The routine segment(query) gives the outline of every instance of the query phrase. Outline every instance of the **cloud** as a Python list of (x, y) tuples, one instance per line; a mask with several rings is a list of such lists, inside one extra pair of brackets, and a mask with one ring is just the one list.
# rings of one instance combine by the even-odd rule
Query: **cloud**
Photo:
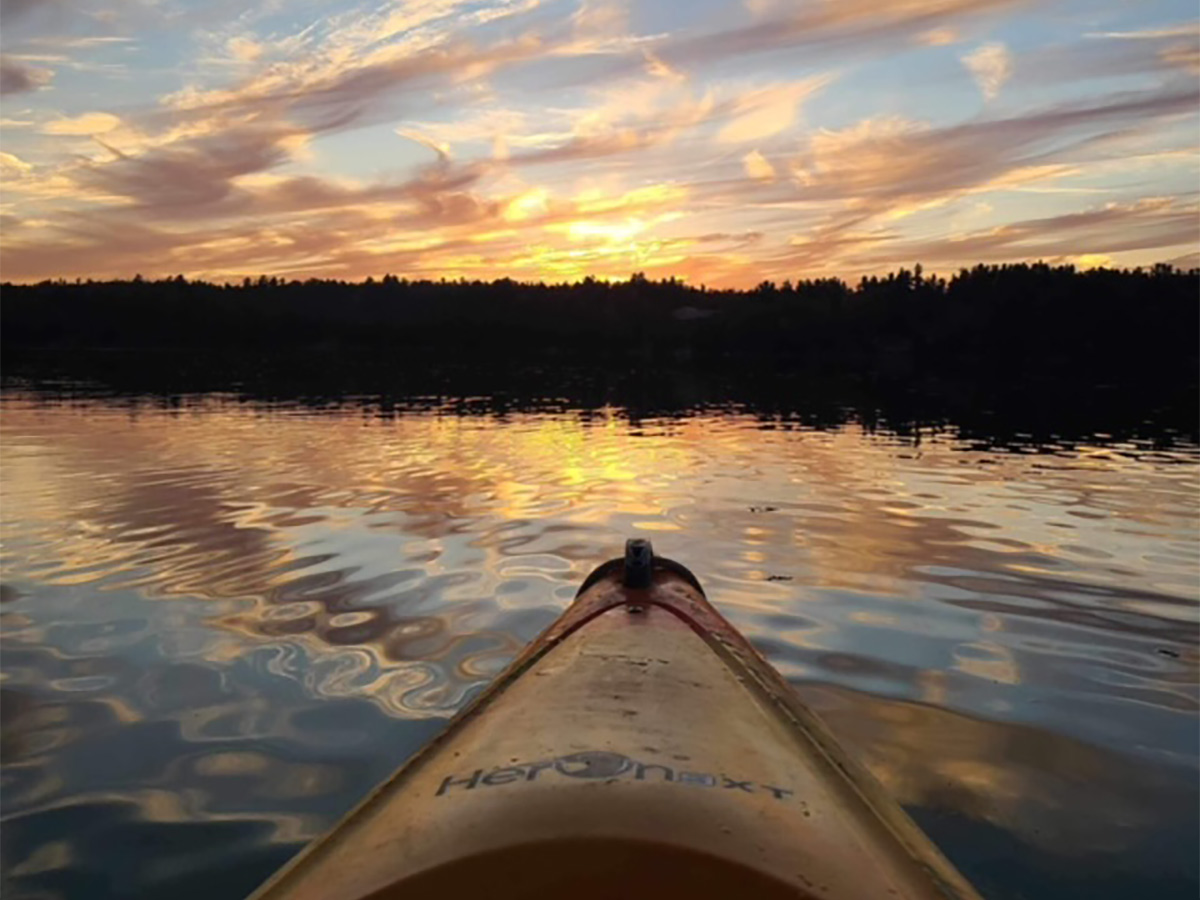
[(817, 76), (789, 84), (775, 85), (747, 92), (738, 97), (732, 104), (731, 119), (720, 131), (717, 136), (718, 141), (726, 143), (760, 141), (789, 129), (794, 124), (797, 107), (807, 98), (818, 92), (833, 80), (828, 76)]
[(971, 73), (984, 96), (988, 100), (994, 99), (1012, 74), (1012, 58), (1004, 43), (992, 42), (981, 46), (974, 51), (962, 57), (961, 61)]
[[(195, 27), (181, 65), (187, 86), (155, 105), (59, 119), (45, 105), (18, 113), (33, 130), (11, 134), (13, 159), (4, 165), (5, 208), (38, 225), (5, 237), (5, 276), (34, 278), (67, 274), (129, 274), (152, 256), (164, 273), (364, 276), (389, 271), (434, 275), (565, 277), (658, 271), (721, 284), (796, 276), (804, 267), (845, 274), (905, 251), (915, 232), (942, 238), (984, 221), (955, 215), (961, 206), (1003, 191), (1056, 192), (1038, 204), (1131, 200), (1114, 193), (1117, 173), (1142, 192), (1185, 171), (1177, 162), (1166, 176), (1144, 162), (1160, 152), (1187, 154), (1185, 129), (1200, 97), (1180, 70), (1196, 63), (1185, 34), (1172, 27), (1029, 49), (1016, 67), (1002, 43), (975, 47), (963, 60), (989, 99), (1009, 84), (1137, 74), (1143, 90), (1097, 96), (1085, 86), (1069, 102), (1002, 115), (994, 110), (948, 126), (879, 114), (852, 91), (837, 111), (837, 128), (811, 129), (813, 96), (833, 81), (810, 68), (832, 58), (840, 68), (901, 51), (950, 58), (939, 46), (981, 33), (982, 18), (1009, 12), (1020, 0), (812, 0), (752, 0), (753, 19), (734, 1), (729, 21), (684, 16), (669, 34), (636, 33), (628, 2), (540, 5), (532, 0), (423, 0), (335, 11), (280, 35), (278, 15), (266, 8)], [(367, 127), (398, 145), (392, 131), (430, 148), (415, 168), (362, 174), (390, 151), (386, 144), (365, 161), (349, 141), (322, 138)], [(11, 54), (19, 65), (78, 66), (78, 54), (122, 53), (112, 36), (83, 37), (71, 26), (60, 37), (78, 44), (54, 59)], [(1164, 213), (1127, 212), (1125, 221), (1146, 241), (1169, 235)], [(986, 248), (999, 237), (978, 229), (955, 235), (1000, 255), (1047, 244), (1035, 237)], [(1062, 224), (1081, 239), (1073, 255), (1113, 253), (1080, 224)], [(160, 25), (176, 12), (138, 0), (119, 0), (129, 22), (135, 6)], [(802, 77), (777, 83), (781, 53)], [(92, 139), (40, 140), (37, 132)], [(338, 176), (321, 168), (338, 153)], [(761, 72), (749, 56), (766, 53)], [(81, 109), (73, 96), (59, 108)]]
[(1182, 68), (1194, 75), (1200, 75), (1200, 43), (1194, 42), (1180, 42), (1166, 46), (1159, 52), (1159, 58), (1165, 63), (1170, 66)]
[(5, 152), (0, 151), (0, 175), (7, 177), (21, 177), (32, 171), (32, 165), (26, 162), (15, 155)]
[[(387, 99), (414, 89), (453, 84), (465, 66), (521, 58), (534, 52), (534, 45), (521, 41), (498, 41), (483, 51), (464, 41), (448, 39), (432, 48), (409, 54), (385, 47), (365, 53), (347, 53), (345, 43), (333, 42), (319, 54), (298, 53), (300, 58), (263, 67), (226, 89), (188, 89), (167, 98), (163, 109), (139, 117), (141, 132), (105, 142), (111, 157), (75, 165), (68, 176), (85, 188), (120, 200), (126, 207), (154, 217), (227, 216), (235, 209), (247, 214), (250, 194), (237, 185), (239, 179), (267, 172), (301, 157), (300, 147), (314, 136), (355, 127), (387, 116)], [(60, 134), (100, 133), (107, 125), (91, 115), (50, 125), (44, 131)], [(312, 182), (293, 181), (293, 201), (312, 196)], [(239, 45), (235, 48), (248, 58), (259, 50)]]
[(816, 132), (805, 151), (790, 162), (803, 199), (843, 200), (858, 208), (887, 212), (902, 204), (1064, 174), (1062, 164), (1073, 150), (1081, 154), (1090, 144), (1137, 124), (1192, 111), (1200, 98), (1200, 89), (1193, 85), (1174, 85), (1160, 90), (1119, 93), (1095, 100), (1062, 104), (1014, 115), (934, 128), (924, 123), (892, 117), (865, 120), (843, 130)]
[(839, 2), (761, 4), (763, 16), (750, 24), (699, 35), (680, 36), (663, 42), (656, 50), (669, 62), (702, 61), (711, 62), (738, 56), (786, 49), (805, 50), (810, 60), (829, 54), (844, 61), (849, 53), (892, 47), (899, 49), (906, 43), (934, 29), (952, 29), (958, 22), (993, 14), (1021, 5), (1025, 0), (908, 0), (904, 2), (882, 4), (872, 0), (839, 0)]
[[(312, 176), (274, 177), (271, 171), (303, 158), (302, 148), (313, 136), (349, 128), (386, 115), (386, 101), (418, 86), (454, 85), (466, 64), (497, 63), (535, 53), (535, 44), (520, 39), (494, 42), (484, 50), (448, 35), (430, 38), (429, 49), (407, 54), (399, 46), (372, 46), (370, 37), (346, 38), (344, 31), (314, 54), (302, 41), (293, 42), (296, 58), (256, 69), (231, 87), (213, 90), (190, 89), (169, 99), (162, 109), (137, 116), (125, 126), (110, 114), (94, 113), (49, 123), (42, 132), (59, 135), (91, 135), (108, 152), (89, 159), (78, 157), (46, 169), (40, 178), (21, 186), (23, 196), (45, 201), (66, 197), (108, 205), (91, 210), (89, 221), (123, 229), (134, 220), (185, 223), (198, 232), (237, 217), (288, 218), (318, 210), (361, 209), (370, 217), (389, 203), (404, 207), (415, 228), (453, 227), (456, 222), (486, 218), (494, 212), (488, 202), (463, 191), (479, 177), (473, 166), (435, 166), (407, 180), (389, 179), (360, 186)], [(205, 247), (190, 234), (144, 235), (154, 246)], [(229, 42), (227, 48), (253, 62), (261, 47)], [(36, 248), (13, 246), (5, 257), (43, 258)], [(103, 227), (95, 227), (86, 242), (107, 243)], [(493, 5), (502, 12), (516, 10), (521, 4), (502, 2)], [(75, 229), (79, 220), (63, 212), (59, 215)], [(485, 9), (470, 14), (482, 22)], [(78, 243), (77, 231), (67, 243)]]
[(136, 43), (133, 38), (124, 36), (95, 36), (74, 37), (55, 35), (46, 35), (28, 39), (27, 43), (32, 46), (45, 47), (59, 50), (74, 49), (88, 49)]
[(1138, 30), (1117, 32), (1090, 32), (1083, 35), (1088, 38), (1136, 40), (1170, 38), (1179, 37), (1191, 37), (1200, 39), (1200, 22), (1189, 22), (1171, 26), (1150, 28)]
[(441, 162), (448, 162), (450, 157), (451, 149), (447, 143), (433, 139), (421, 134), (415, 130), (401, 127), (395, 129), (396, 134), (428, 148), (433, 151)]
[(252, 62), (262, 56), (265, 46), (259, 42), (243, 36), (237, 36), (227, 40), (226, 49), (230, 57), (239, 62)]
[(46, 123), (41, 130), (43, 134), (75, 136), (86, 136), (104, 134), (117, 128), (121, 125), (121, 121), (117, 116), (102, 112), (90, 112), (71, 118), (63, 118)]
[[(323, 18), (291, 35), (253, 39), (241, 29), (220, 39), (218, 48), (271, 60), (270, 64), (249, 68), (244, 77), (232, 83), (214, 87), (195, 82), (163, 98), (165, 109), (158, 118), (201, 118), (209, 116), (271, 116), (321, 132), (330, 119), (345, 123), (340, 128), (397, 121), (403, 103), (423, 105), (434, 91), (442, 91), (441, 100), (457, 87), (476, 83), (502, 69), (540, 59), (548, 49), (536, 29), (506, 35), (489, 33), (484, 40), (471, 40), (471, 29), (534, 10), (537, 0), (424, 0), (399, 6), (387, 4), (372, 14), (356, 8)], [(229, 45), (240, 37), (258, 46)]]
[(407, 136), (419, 135), (448, 154), (453, 154), (455, 145), (475, 143), (494, 147), (498, 140), (506, 150), (510, 147), (548, 147), (569, 140), (575, 135), (568, 117), (558, 117), (553, 110), (544, 110), (538, 117), (522, 110), (501, 108), (490, 105), (462, 117), (449, 121), (410, 120), (408, 124), (397, 128), (397, 133)]
[(743, 167), (748, 178), (765, 181), (774, 181), (777, 172), (773, 166), (757, 149), (748, 153), (742, 157)]
[(1200, 270), (1200, 251), (1193, 250), (1178, 256), (1165, 260), (1166, 263), (1178, 268), (1190, 270), (1195, 269)]
[[(1099, 171), (1120, 171), (1122, 166), (1143, 167), (1142, 154), (1131, 154), (1113, 141), (1134, 142), (1158, 121), (1192, 113), (1200, 97), (1195, 85), (1174, 84), (1152, 91), (1130, 92), (943, 127), (892, 117), (867, 119), (845, 129), (817, 132), (801, 153), (775, 166), (792, 177), (747, 188), (746, 183), (712, 183), (696, 191), (708, 202), (726, 202), (735, 207), (755, 206), (760, 227), (771, 233), (789, 227), (795, 235), (787, 248), (757, 257), (762, 277), (791, 277), (801, 269), (821, 272), (858, 271), (915, 259), (946, 238), (942, 230), (926, 245), (903, 245), (896, 222), (914, 213), (948, 206), (973, 195), (1016, 190), (1059, 190), (1058, 181)], [(1187, 230), (1186, 215), (1172, 214), (1166, 226), (1144, 209), (1136, 218), (1126, 220), (1132, 244), (1124, 249), (1166, 247)], [(1070, 237), (1060, 246), (1022, 244), (1011, 235), (987, 239), (1005, 249), (995, 251), (996, 259), (1019, 259), (1023, 251), (1064, 256), (1071, 254)], [(1080, 231), (1082, 220), (1066, 218), (1058, 223), (1080, 240), (1073, 252), (1117, 252), (1121, 246), (1104, 246)], [(955, 246), (954, 259), (964, 262), (976, 250), (987, 260), (988, 242)]]
[[(582, 107), (544, 110), (537, 123), (541, 130), (531, 130), (532, 117), (519, 112), (493, 109), (459, 122), (419, 124), (423, 134), (440, 143), (502, 139), (499, 152), (492, 156), (515, 168), (634, 156), (656, 150), (664, 152), (686, 138), (692, 146), (708, 139), (702, 137), (702, 127), (719, 122), (718, 142), (765, 139), (793, 125), (796, 105), (831, 81), (829, 76), (816, 76), (796, 82), (748, 88), (738, 85), (721, 85), (719, 95), (712, 90), (698, 95), (683, 82), (655, 79), (631, 83), (626, 81), (593, 93), (596, 102)], [(675, 165), (665, 154), (663, 164)]]
[(537, 38), (525, 37), (480, 47), (465, 41), (445, 41), (428, 49), (408, 54), (401, 48), (383, 47), (358, 57), (334, 47), (325, 57), (273, 64), (230, 88), (202, 89), (190, 87), (165, 98), (168, 114), (184, 120), (210, 116), (259, 116), (288, 117), (315, 130), (329, 130), (333, 121), (341, 127), (386, 121), (396, 115), (387, 105), (388, 100), (484, 76), (496, 68), (536, 58), (541, 48)]
[[(1197, 92), (1178, 88), (1138, 92), (937, 128), (903, 119), (868, 119), (846, 129), (816, 132), (799, 156), (744, 153), (737, 181), (668, 184), (621, 194), (600, 190), (570, 198), (532, 184), (498, 195), (489, 188), (512, 166), (661, 146), (659, 130), (670, 132), (675, 122), (642, 123), (614, 149), (603, 134), (570, 137), (565, 144), (527, 151), (531, 158), (502, 163), (486, 160), (459, 162), (442, 156), (407, 180), (361, 184), (311, 176), (269, 174), (290, 157), (287, 147), (300, 132), (286, 126), (234, 118), (227, 127), (78, 167), (62, 190), (75, 197), (86, 191), (117, 197), (123, 205), (81, 216), (60, 216), (54, 229), (25, 240), (12, 235), (4, 248), (5, 272), (14, 279), (60, 275), (63, 258), (91, 276), (149, 270), (135, 234), (165, 272), (352, 276), (389, 271), (481, 277), (581, 277), (587, 273), (621, 275), (640, 268), (725, 283), (884, 264), (881, 260), (916, 259), (923, 246), (902, 244), (892, 224), (898, 215), (974, 193), (1041, 184), (1074, 171), (1052, 155), (1063, 147), (1087, 154), (1097, 138), (1192, 107)], [(725, 204), (763, 217), (758, 234), (780, 231), (768, 218), (776, 214), (793, 229), (807, 217), (815, 220), (780, 251), (763, 240), (704, 240), (719, 231), (697, 218), (697, 237), (656, 235), (658, 225)], [(1008, 235), (979, 234), (957, 248), (966, 255), (977, 250), (983, 258), (1018, 258), (1023, 249), (1067, 250)], [(1155, 227), (1151, 210), (1124, 224), (1147, 247), (1177, 237), (1186, 224), (1176, 215), (1169, 229)], [(708, 121), (731, 114), (736, 105), (731, 97), (676, 111), (681, 121)], [(1092, 236), (1072, 252), (1119, 253)], [(649, 102), (638, 114), (651, 122), (663, 117), (661, 105)], [(1067, 233), (1084, 236), (1083, 223), (1057, 222)]]
[(239, 176), (266, 171), (290, 158), (284, 141), (299, 132), (279, 125), (268, 125), (260, 127), (245, 126), (151, 149), (138, 155), (127, 155), (110, 146), (116, 159), (89, 164), (75, 176), (80, 183), (127, 200), (146, 213), (200, 214), (229, 196), (234, 190), (232, 180)]
[(865, 265), (878, 264), (897, 258), (918, 259), (934, 264), (962, 265), (978, 261), (995, 262), (1030, 259), (1058, 261), (1077, 261), (1082, 257), (1100, 258), (1131, 251), (1194, 245), (1200, 242), (1200, 208), (1195, 201), (1161, 197), (1150, 197), (1123, 204), (1112, 203), (1082, 211), (1013, 222), (957, 236), (950, 240), (891, 241), (885, 250), (868, 255), (862, 261)]
[(1012, 76), (1028, 85), (1042, 86), (1050, 82), (1065, 84), (1095, 79), (1111, 79), (1122, 76), (1156, 75), (1170, 78), (1181, 69), (1194, 73), (1200, 53), (1200, 31), (1192, 31), (1191, 39), (1178, 28), (1163, 28), (1132, 32), (1093, 33), (1087, 36), (1094, 39), (1030, 50), (1022, 54), (1020, 70)]
[(44, 277), (68, 257), (88, 274), (171, 273), (258, 273), (345, 276), (397, 271), (494, 277), (543, 277), (552, 271), (563, 277), (582, 277), (591, 264), (616, 277), (640, 268), (648, 270), (678, 255), (686, 240), (648, 236), (650, 228), (679, 216), (686, 201), (686, 189), (668, 184), (647, 186), (620, 194), (597, 192), (565, 197), (538, 186), (505, 195), (483, 195), (480, 170), (465, 164), (434, 163), (406, 182), (356, 185), (312, 177), (247, 176), (205, 181), (225, 188), (212, 197), (196, 198), (193, 185), (174, 209), (162, 205), (171, 198), (138, 183), (143, 193), (133, 196), (128, 183), (117, 186), (142, 205), (60, 215), (52, 227), (34, 236), (10, 236), (0, 248), (6, 276), (24, 280)]
[(953, 28), (934, 28), (918, 35), (916, 39), (918, 43), (929, 46), (945, 46), (959, 41), (959, 35)]
[(34, 91), (50, 82), (53, 77), (53, 71), (49, 69), (26, 65), (13, 59), (5, 57), (0, 57), (0, 95), (9, 95)]
[(362, 9), (353, 9), (334, 22), (336, 40), (344, 45), (368, 45), (399, 41), (398, 45), (410, 50), (429, 46), (448, 31), (460, 31), (517, 15), (535, 8), (538, 0), (492, 0), (486, 3), (475, 0), (420, 0), (401, 4), (384, 4), (378, 13), (364, 15)]
[(687, 78), (680, 70), (673, 68), (666, 63), (651, 50), (643, 47), (643, 54), (647, 73), (653, 76), (674, 81), (683, 81)]
[[(835, 59), (840, 66), (864, 58), (908, 50), (913, 42), (920, 43), (922, 35), (946, 36), (973, 20), (1002, 13), (1027, 4), (1028, 0), (906, 0), (894, 3), (880, 3), (875, 0), (815, 0), (809, 4), (790, 0), (751, 0), (749, 22), (744, 15), (735, 22), (707, 30), (684, 28), (665, 35), (646, 35), (623, 38), (626, 53), (606, 67), (590, 69), (586, 80), (619, 78), (644, 62), (641, 51), (649, 49), (665, 71), (681, 72), (703, 66), (714, 66), (728, 60), (781, 51), (793, 51), (806, 66)], [(577, 49), (570, 41), (546, 46), (547, 52), (569, 55)], [(582, 80), (577, 77), (560, 83), (577, 84)]]
[(584, 40), (599, 37), (619, 37), (628, 34), (629, 18), (628, 3), (623, 0), (582, 0), (572, 18), (572, 25), (577, 37)]
[(506, 137), (505, 144), (524, 149), (509, 152), (507, 159), (510, 166), (533, 166), (602, 159), (628, 155), (668, 146), (689, 130), (733, 111), (733, 100), (718, 103), (712, 94), (696, 95), (679, 82), (651, 79), (635, 83), (623, 82), (605, 90), (593, 92), (595, 102), (586, 106), (548, 111), (540, 125), (551, 130), (522, 135), (514, 132)]

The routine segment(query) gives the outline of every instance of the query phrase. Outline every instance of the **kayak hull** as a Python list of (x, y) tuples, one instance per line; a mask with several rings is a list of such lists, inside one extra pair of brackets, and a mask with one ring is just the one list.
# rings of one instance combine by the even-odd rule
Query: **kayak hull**
[(687, 571), (671, 565), (657, 566), (646, 587), (629, 588), (617, 564), (594, 572), (572, 607), (431, 744), (256, 895), (259, 900), (460, 896), (478, 890), (495, 899), (571, 894), (572, 900), (607, 897), (974, 898), (972, 889), (879, 786), (842, 753), (794, 692), (711, 606)]

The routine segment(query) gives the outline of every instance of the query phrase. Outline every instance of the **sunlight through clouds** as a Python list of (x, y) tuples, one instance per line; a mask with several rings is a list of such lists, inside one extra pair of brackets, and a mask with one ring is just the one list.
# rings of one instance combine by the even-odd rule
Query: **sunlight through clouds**
[[(1140, 266), (1193, 252), (1200, 222), (1186, 219), (1195, 195), (1200, 34), (1193, 11), (1176, 0), (1096, 6), (1087, 24), (1014, 0), (843, 1), (713, 0), (700, 12), (680, 5), (590, 0), (416, 0), (404, 3), (250, 4), (226, 21), (200, 3), (126, 5), (100, 0), (87, 21), (33, 14), (7, 20), (2, 40), (4, 93), (0, 262), (5, 280), (149, 275), (335, 277), (626, 277), (634, 270), (719, 285), (753, 286), (765, 277), (854, 276), (923, 258), (943, 266), (1053, 255)], [(980, 203), (987, 204), (990, 233), (963, 230)], [(1069, 248), (1050, 228), (1065, 228), (1081, 242)]]

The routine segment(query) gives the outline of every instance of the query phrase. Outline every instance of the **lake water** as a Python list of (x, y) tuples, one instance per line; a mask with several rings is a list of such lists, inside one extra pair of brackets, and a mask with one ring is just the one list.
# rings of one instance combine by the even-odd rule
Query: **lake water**
[(384, 406), (366, 399), (314, 406), (255, 403), (233, 395), (195, 396), (171, 403), (115, 398), (72, 399), (10, 390), (3, 399), (2, 569), (3, 860), (6, 898), (236, 898), (248, 892), (425, 742), (565, 606), (586, 573), (636, 535), (695, 570), (717, 607), (749, 637), (989, 898), (1195, 898), (1198, 876), (1198, 446), (1187, 441), (1118, 440), (1109, 435), (993, 446), (948, 427), (901, 435), (855, 421), (821, 429), (733, 408), (634, 420), (618, 408), (497, 414)]

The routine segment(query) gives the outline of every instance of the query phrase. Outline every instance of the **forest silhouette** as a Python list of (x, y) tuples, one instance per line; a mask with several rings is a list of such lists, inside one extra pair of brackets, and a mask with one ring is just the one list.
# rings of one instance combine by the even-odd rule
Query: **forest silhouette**
[(467, 355), (556, 357), (567, 353), (593, 359), (648, 358), (666, 360), (721, 357), (782, 359), (840, 369), (867, 366), (934, 368), (1001, 361), (1007, 367), (1130, 374), (1129, 367), (1188, 370), (1197, 353), (1199, 270), (1182, 271), (1163, 264), (1148, 270), (1093, 270), (1022, 264), (966, 268), (950, 278), (924, 277), (920, 266), (850, 284), (834, 278), (762, 284), (749, 291), (692, 288), (677, 280), (652, 281), (639, 274), (622, 283), (586, 279), (573, 284), (464, 281), (411, 281), (390, 275), (357, 283), (325, 280), (287, 281), (267, 276), (230, 285), (190, 281), (181, 276), (160, 280), (45, 282), (33, 285), (3, 284), (0, 325), (3, 347), (285, 349), (334, 344), (363, 349), (416, 349), (463, 357)]
[(572, 284), (410, 280), (393, 276), (356, 282), (259, 278), (226, 285), (184, 279), (56, 282), (1, 287), (0, 328), (6, 384), (56, 377), (97, 381), (123, 391), (167, 394), (233, 389), (268, 398), (380, 394), (453, 397), (486, 396), (493, 409), (560, 401), (586, 408), (612, 402), (644, 413), (736, 401), (784, 414), (801, 406), (835, 420), (839, 401), (913, 420), (951, 415), (961, 423), (1000, 411), (1021, 412), (1010, 428), (1068, 427), (1073, 416), (1093, 413), (1079, 428), (1134, 429), (1145, 419), (1171, 420), (1174, 429), (1194, 434), (1200, 349), (1200, 272), (1161, 264), (1144, 270), (1078, 269), (1041, 263), (970, 267), (948, 278), (926, 276), (919, 266), (851, 284), (832, 278), (761, 284), (750, 290), (716, 290), (636, 275), (623, 283), (588, 279)]

